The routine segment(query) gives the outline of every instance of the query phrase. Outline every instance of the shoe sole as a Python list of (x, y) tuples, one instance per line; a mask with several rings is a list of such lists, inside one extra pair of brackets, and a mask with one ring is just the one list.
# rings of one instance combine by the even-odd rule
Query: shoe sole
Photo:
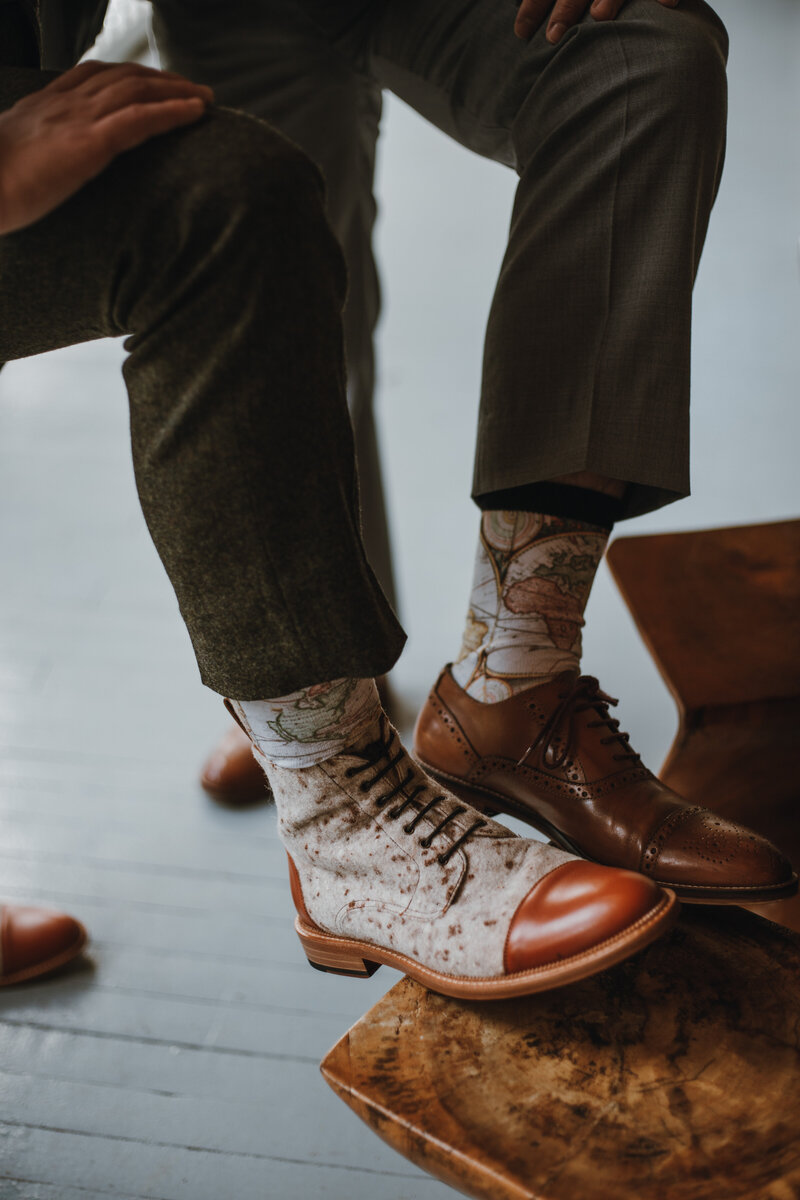
[(88, 943), (88, 935), (84, 927), (80, 925), (80, 936), (70, 947), (49, 959), (11, 975), (0, 976), (0, 987), (15, 985), (46, 975), (61, 968), (79, 955)]
[(680, 905), (673, 892), (666, 890), (663, 898), (655, 908), (628, 928), (587, 951), (528, 970), (497, 977), (480, 977), (448, 975), (424, 966), (403, 954), (362, 941), (330, 934), (298, 916), (295, 927), (311, 967), (325, 972), (363, 978), (370, 977), (382, 965), (396, 968), (430, 990), (454, 998), (472, 1000), (506, 999), (548, 990), (590, 977), (628, 958), (666, 933), (676, 920)]
[[(530, 810), (499, 793), (475, 787), (432, 767), (419, 758), (418, 762), (425, 772), (449, 791), (489, 818), (503, 813), (517, 817), (548, 837), (553, 845), (592, 862), (598, 863), (554, 826), (539, 816), (535, 819)], [(663, 888), (671, 890), (684, 903), (693, 904), (733, 905), (763, 903), (791, 898), (798, 893), (799, 882), (797, 874), (793, 874), (790, 880), (774, 885), (758, 885), (750, 887), (737, 887), (679, 884), (646, 876)], [(620, 864), (605, 863), (598, 865), (616, 866)]]

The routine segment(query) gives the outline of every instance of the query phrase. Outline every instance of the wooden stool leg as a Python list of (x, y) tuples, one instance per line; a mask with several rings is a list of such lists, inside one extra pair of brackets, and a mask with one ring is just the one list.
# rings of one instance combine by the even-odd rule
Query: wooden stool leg
[[(642, 635), (676, 701), (680, 717), (678, 733), (660, 773), (663, 780), (692, 802), (712, 809), (769, 837), (797, 866), (800, 859), (800, 520), (774, 524), (614, 540), (608, 555), (609, 566)], [(754, 908), (765, 916), (800, 931), (800, 897)]]

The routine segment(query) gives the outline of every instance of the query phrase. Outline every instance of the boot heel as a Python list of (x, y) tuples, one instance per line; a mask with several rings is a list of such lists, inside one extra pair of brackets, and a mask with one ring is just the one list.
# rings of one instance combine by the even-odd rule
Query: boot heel
[(381, 964), (366, 959), (349, 949), (346, 944), (336, 939), (319, 935), (306, 926), (297, 921), (295, 927), (309, 963), (314, 968), (323, 972), (362, 978), (372, 977)]

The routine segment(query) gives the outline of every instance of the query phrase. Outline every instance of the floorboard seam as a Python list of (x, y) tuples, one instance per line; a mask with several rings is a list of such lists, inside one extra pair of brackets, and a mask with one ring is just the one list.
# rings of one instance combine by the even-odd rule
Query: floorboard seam
[(315, 1057), (236, 1048), (228, 1046), (208, 1045), (177, 1040), (92, 1030), (76, 1027), (52, 1025), (27, 1019), (16, 1021), (0, 1017), (0, 1027), (5, 1025), (17, 1028), (35, 1029), (45, 1032), (66, 1033), (106, 1040), (118, 1041), (135, 1044), (172, 1047), (199, 1052), (250, 1058), (267, 1061), (283, 1061), (305, 1063), (319, 1065), (319, 1060)]
[(38, 1130), (65, 1136), (83, 1137), (99, 1140), (154, 1147), (161, 1149), (178, 1150), (194, 1154), (204, 1154), (262, 1162), (277, 1162), (291, 1165), (345, 1171), (373, 1176), (407, 1179), (417, 1177), (409, 1172), (379, 1170), (372, 1168), (331, 1162), (231, 1150), (222, 1150), (206, 1147), (166, 1142), (120, 1135), (108, 1134), (14, 1121), (3, 1121), (8, 1127)]
[[(212, 908), (199, 908), (183, 906), (170, 906), (139, 900), (131, 900), (121, 897), (107, 896), (95, 896), (38, 887), (25, 888), (20, 886), (8, 885), (3, 888), (5, 893), (22, 894), (37, 898), (52, 897), (66, 900), (77, 903), (91, 903), (103, 908), (111, 909), (123, 907), (143, 911), (196, 918), (206, 917), (219, 911), (219, 905)], [(291, 921), (290, 916), (278, 917), (268, 914), (253, 913), (252, 910), (236, 911), (237, 916), (249, 917), (255, 922), (263, 922), (273, 925), (288, 925)]]
[[(86, 1188), (72, 1183), (69, 1187), (72, 1192), (84, 1193), (96, 1196), (110, 1196), (125, 1200), (173, 1200), (168, 1197), (157, 1197), (151, 1192), (147, 1197), (138, 1193), (120, 1192), (116, 1190), (110, 1191), (100, 1188)], [(56, 1186), (50, 1181), (20, 1176), (12, 1176), (5, 1174), (0, 1174), (0, 1181), (4, 1180), (14, 1183), (32, 1184), (36, 1186), (42, 1186), (52, 1189)]]
[[(0, 849), (0, 858), (12, 861), (60, 863), (70, 866), (89, 866), (115, 871), (121, 868), (134, 873), (191, 879), (201, 881), (223, 881), (236, 884), (259, 885), (274, 885), (279, 889), (288, 891), (288, 876), (222, 871), (200, 867), (186, 867), (169, 864), (148, 864), (137, 860), (115, 859), (88, 855), (68, 854), (45, 851), (27, 850), (22, 853)], [(248, 834), (248, 844), (252, 845), (256, 838)], [(237, 848), (234, 840), (231, 847)], [(208, 842), (213, 840), (210, 836)]]
[(145, 997), (161, 1001), (183, 1003), (192, 1005), (226, 1009), (241, 1009), (250, 1011), (302, 1017), (317, 1020), (322, 1017), (345, 1022), (353, 1022), (359, 1015), (352, 1012), (344, 1013), (334, 1010), (308, 1010), (288, 1005), (259, 1004), (255, 1002), (241, 1001), (224, 998), (205, 998), (201, 996), (156, 991), (104, 984), (92, 982), (92, 992), (109, 995), (123, 995), (131, 997)]

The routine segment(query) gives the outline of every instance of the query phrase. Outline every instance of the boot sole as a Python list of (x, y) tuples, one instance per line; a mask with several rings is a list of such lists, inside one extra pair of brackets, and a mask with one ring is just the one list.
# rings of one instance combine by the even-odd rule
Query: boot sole
[(310, 965), (325, 972), (365, 978), (370, 976), (382, 965), (396, 968), (430, 990), (454, 998), (472, 1000), (504, 999), (536, 993), (582, 980), (625, 960), (663, 935), (675, 922), (680, 907), (674, 894), (667, 890), (657, 906), (631, 926), (587, 951), (534, 968), (502, 976), (480, 977), (448, 975), (424, 966), (403, 954), (362, 941), (330, 934), (298, 916), (295, 927)]
[[(418, 761), (425, 772), (449, 791), (488, 817), (504, 814), (515, 816), (548, 837), (553, 845), (592, 862), (599, 862), (586, 853), (554, 826), (525, 807), (502, 795), (487, 789), (477, 788), (432, 767), (419, 757)], [(793, 874), (790, 880), (773, 885), (740, 886), (736, 887), (679, 884), (646, 876), (663, 888), (669, 889), (684, 903), (693, 904), (733, 905), (763, 903), (790, 898), (797, 894), (799, 883), (797, 874)], [(619, 864), (605, 863), (599, 865), (614, 866)]]

